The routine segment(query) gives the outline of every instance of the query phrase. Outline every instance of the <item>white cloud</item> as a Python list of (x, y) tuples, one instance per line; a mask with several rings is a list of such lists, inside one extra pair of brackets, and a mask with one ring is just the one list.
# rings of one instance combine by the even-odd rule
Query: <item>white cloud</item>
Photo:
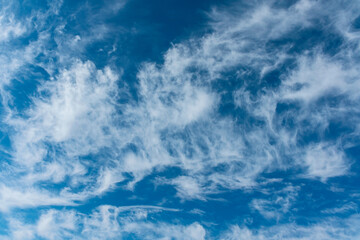
[(322, 240), (333, 239), (357, 239), (360, 235), (360, 230), (358, 226), (359, 220), (359, 214), (352, 215), (345, 219), (341, 219), (333, 217), (327, 218), (314, 224), (306, 225), (299, 225), (295, 223), (281, 224), (271, 227), (255, 229), (237, 225), (232, 225), (227, 231), (221, 232), (216, 236), (209, 235), (203, 226), (196, 222), (188, 225), (184, 225), (149, 221), (152, 215), (166, 210), (162, 208), (153, 210), (145, 206), (127, 207), (123, 209), (111, 206), (103, 205), (88, 215), (85, 215), (74, 211), (64, 210), (49, 210), (43, 211), (38, 220), (34, 224), (12, 219), (9, 223), (9, 236), (13, 239), (35, 239), (39, 237), (46, 239), (62, 239), (66, 238), (73, 239), (121, 239), (131, 236), (143, 239), (192, 239), (196, 240), (207, 239), (220, 239), (229, 240), (233, 239), (254, 240), (263, 240), (268, 239), (277, 240), (284, 239), (293, 240), (318, 239)]
[(46, 239), (54, 240), (57, 239), (63, 239), (67, 237), (71, 237), (72, 231), (76, 230), (76, 224), (77, 218), (74, 212), (69, 211), (63, 212), (53, 210), (49, 210), (49, 211), (42, 215), (40, 217), (36, 225), (36, 229), (37, 235)]
[[(93, 213), (92, 217), (85, 219), (82, 234), (85, 238), (88, 237), (91, 239), (109, 239), (126, 237), (128, 233), (131, 234), (142, 239), (200, 239), (205, 239), (205, 230), (201, 225), (195, 222), (195, 223), (188, 225), (181, 225), (159, 222), (152, 223), (151, 221), (147, 221), (152, 213), (155, 213), (161, 211), (167, 211), (167, 209), (148, 207), (135, 206), (137, 208), (115, 208), (111, 206), (101, 206), (98, 211)], [(126, 216), (118, 216), (121, 211), (126, 211)]]
[(269, 193), (267, 193), (268, 197), (267, 199), (253, 199), (250, 204), (251, 208), (257, 211), (267, 219), (274, 219), (278, 221), (282, 218), (283, 214), (285, 214), (291, 211), (292, 204), (296, 201), (299, 187), (288, 186), (280, 190), (273, 190)]
[[(299, 67), (283, 78), (283, 83), (276, 92), (267, 91), (253, 100), (246, 96), (238, 106), (245, 107), (249, 114), (266, 121), (266, 125), (262, 127), (248, 128), (236, 125), (232, 119), (219, 116), (217, 112), (220, 103), (221, 93), (217, 93), (210, 87), (210, 83), (217, 80), (223, 71), (241, 64), (254, 69), (262, 76), (279, 65), (287, 58), (284, 48), (267, 54), (262, 48), (252, 46), (251, 41), (265, 44), (267, 40), (279, 38), (288, 33), (298, 26), (305, 28), (311, 26), (313, 10), (320, 8), (317, 4), (306, 1), (301, 1), (288, 9), (274, 10), (270, 4), (264, 4), (232, 23), (228, 22), (235, 17), (225, 13), (212, 12), (210, 16), (217, 20), (219, 24), (214, 24), (214, 33), (205, 36), (197, 42), (193, 40), (175, 45), (164, 55), (165, 63), (160, 66), (150, 63), (144, 64), (138, 74), (140, 99), (138, 103), (132, 102), (122, 108), (122, 115), (116, 115), (116, 74), (109, 69), (97, 70), (91, 62), (77, 62), (70, 69), (62, 71), (55, 80), (44, 84), (40, 90), (50, 92), (50, 99), (34, 99), (34, 103), (29, 112), (29, 119), (11, 120), (20, 129), (14, 139), (17, 159), (27, 159), (31, 161), (29, 165), (41, 162), (49, 153), (46, 144), (50, 143), (59, 146), (65, 157), (75, 158), (89, 154), (95, 154), (102, 148), (112, 146), (110, 153), (113, 167), (105, 168), (97, 173), (95, 187), (87, 188), (84, 192), (94, 191), (101, 194), (114, 187), (115, 183), (123, 180), (122, 173), (130, 173), (135, 178), (129, 184), (130, 189), (155, 168), (172, 165), (179, 166), (193, 177), (183, 176), (179, 178), (192, 179), (192, 188), (186, 187), (186, 182), (171, 181), (178, 190), (178, 195), (185, 199), (198, 198), (204, 200), (206, 193), (215, 193), (219, 185), (231, 189), (254, 186), (256, 177), (267, 168), (288, 168), (283, 160), (283, 154), (307, 156), (295, 163), (308, 168), (309, 176), (317, 176), (323, 179), (343, 175), (347, 171), (335, 171), (346, 168), (345, 157), (338, 147), (336, 154), (342, 158), (332, 157), (332, 170), (326, 167), (326, 162), (317, 167), (311, 164), (310, 154), (306, 153), (310, 147), (299, 146), (296, 141), (296, 133), (301, 130), (299, 125), (292, 130), (277, 128), (273, 124), (276, 119), (276, 104), (288, 100), (300, 100), (308, 103), (315, 101), (333, 89), (340, 90), (342, 94), (347, 94), (356, 100), (357, 92), (356, 69), (348, 71), (335, 62), (327, 60), (325, 55), (319, 55), (313, 59), (305, 57), (298, 58)], [(307, 105), (302, 105), (301, 119), (312, 119), (318, 124), (329, 121), (328, 116), (311, 116)], [(54, 181), (59, 181), (68, 174), (79, 180), (87, 171), (79, 163), (81, 171), (76, 174), (66, 170)], [(203, 178), (203, 174), (215, 167), (223, 167), (224, 171), (217, 171)], [(136, 151), (122, 152), (126, 144), (135, 144)], [(274, 145), (269, 143), (271, 138), (275, 138), (278, 143)], [(126, 127), (116, 124), (117, 120), (124, 123)], [(240, 90), (242, 95), (249, 94), (245, 90)], [(303, 88), (294, 89), (299, 83)], [(229, 27), (220, 27), (222, 23)]]
[(341, 176), (347, 173), (349, 166), (346, 160), (342, 151), (335, 146), (323, 146), (323, 144), (318, 144), (320, 145), (311, 146), (306, 150), (305, 161), (306, 166), (308, 167), (307, 172), (307, 177), (319, 177), (322, 181), (326, 181), (328, 178), (332, 177)]
[(0, 210), (2, 212), (9, 212), (13, 208), (25, 208), (43, 206), (60, 206), (73, 205), (71, 200), (60, 197), (55, 194), (45, 190), (39, 190), (35, 188), (29, 187), (30, 188), (25, 188), (21, 186), (17, 187), (9, 187), (2, 184), (0, 187), (0, 205), (1, 203)]
[(12, 38), (16, 38), (20, 36), (25, 33), (26, 29), (21, 23), (16, 21), (14, 18), (14, 16), (9, 16), (3, 15), (3, 12), (1, 12), (0, 19), (0, 27), (1, 31), (0, 36), (0, 42), (5, 42), (11, 40)]
[(282, 239), (295, 240), (320, 239), (318, 240), (341, 239), (357, 239), (360, 235), (360, 230), (357, 223), (359, 222), (359, 215), (353, 215), (346, 219), (328, 218), (316, 224), (305, 226), (298, 225), (294, 223), (288, 224), (279, 224), (270, 228), (254, 229), (250, 229), (246, 227), (241, 227), (237, 225), (232, 226), (229, 230), (219, 237), (219, 239), (230, 240), (240, 239), (241, 240), (278, 240)]
[(164, 211), (174, 211), (173, 209), (169, 209), (153, 206), (135, 206), (115, 207), (107, 205), (102, 205), (88, 215), (69, 210), (49, 210), (43, 211), (39, 218), (34, 224), (22, 222), (18, 220), (11, 219), (9, 226), (9, 236), (15, 239), (36, 239), (39, 237), (52, 240), (68, 238), (73, 239), (122, 239), (130, 234), (142, 239), (189, 239), (198, 240), (205, 239), (205, 229), (197, 222), (187, 225), (174, 224), (161, 222), (152, 222), (152, 215)]
[(171, 183), (176, 186), (177, 193), (180, 198), (185, 199), (198, 199), (202, 200), (206, 199), (203, 197), (204, 191), (200, 185), (199, 187), (199, 183), (197, 179), (190, 177), (182, 176), (172, 180)]
[[(13, 162), (8, 169), (13, 175), (6, 181), (15, 186), (17, 182), (21, 187), (1, 189), (4, 200), (10, 202), (3, 204), (1, 210), (6, 212), (7, 208), (18, 207), (34, 207), (44, 205), (69, 205), (74, 200), (81, 200), (94, 195), (100, 195), (112, 188), (115, 183), (123, 179), (120, 172), (116, 169), (109, 168), (104, 165), (98, 172), (98, 176), (85, 177), (90, 167), (95, 167), (103, 165), (99, 162), (91, 162), (79, 159), (82, 155), (96, 154), (101, 148), (112, 146), (114, 138), (112, 134), (116, 135), (114, 117), (116, 106), (116, 95), (118, 91), (116, 85), (119, 76), (107, 67), (102, 70), (97, 70), (92, 62), (76, 61), (70, 69), (61, 71), (57, 78), (43, 83), (39, 90), (40, 98), (33, 98), (33, 105), (25, 112), (25, 117), (11, 116), (7, 119), (8, 125), (15, 129), (11, 137), (13, 142)], [(70, 184), (60, 191), (56, 190), (51, 194), (46, 190), (42, 190), (37, 187), (38, 182), (58, 184), (64, 182), (68, 176)], [(84, 189), (76, 194), (71, 194), (72, 187)], [(107, 163), (113, 160), (109, 159)]]
[[(343, 66), (343, 61), (331, 61), (320, 54), (313, 59), (306, 57), (301, 57), (299, 60), (299, 66), (297, 70), (292, 73), (288, 79), (284, 82), (285, 88), (282, 98), (285, 99), (298, 99), (307, 103), (315, 101), (319, 98), (331, 93), (334, 94), (341, 95), (345, 94), (353, 99), (357, 99), (359, 96), (358, 92), (360, 87), (359, 74), (359, 70), (357, 66)], [(290, 87), (289, 91), (286, 87)], [(292, 88), (297, 90), (290, 90)]]
[[(306, 172), (297, 176), (318, 179), (324, 182), (331, 177), (343, 176), (349, 172), (350, 163), (340, 143), (323, 142), (324, 133), (332, 119), (343, 119), (357, 107), (359, 98), (358, 58), (351, 45), (358, 39), (341, 28), (351, 21), (345, 19), (336, 29), (350, 39), (336, 56), (332, 57), (315, 48), (303, 54), (288, 55), (291, 44), (272, 49), (267, 48), (269, 41), (280, 39), (296, 29), (304, 29), (314, 26), (314, 20), (325, 16), (334, 22), (348, 14), (342, 11), (334, 16), (327, 9), (328, 4), (321, 1), (299, 1), (288, 9), (273, 8), (272, 2), (262, 3), (260, 7), (250, 6), (251, 10), (244, 14), (215, 10), (208, 16), (213, 19), (212, 33), (174, 45), (164, 54), (164, 64), (144, 63), (137, 74), (139, 99), (123, 104), (117, 103), (119, 91), (128, 92), (118, 87), (120, 73), (108, 67), (97, 69), (93, 62), (77, 60), (88, 43), (100, 40), (112, 31), (101, 21), (88, 32), (73, 35), (65, 33), (66, 20), (46, 28), (46, 17), (59, 11), (58, 5), (51, 11), (38, 14), (41, 19), (32, 30), (39, 32), (39, 39), (25, 47), (9, 50), (0, 55), (0, 64), (6, 67), (0, 73), (3, 85), (9, 84), (11, 79), (28, 63), (42, 66), (52, 78), (42, 82), (25, 114), (20, 116), (6, 104), (14, 97), (2, 89), (2, 94), (8, 115), (4, 122), (11, 130), (12, 157), (11, 174), (3, 173), (2, 180), (6, 181), (0, 189), (0, 211), (5, 212), (15, 208), (46, 206), (67, 206), (105, 193), (116, 188), (116, 183), (123, 181), (127, 172), (132, 178), (127, 188), (134, 189), (134, 185), (156, 169), (161, 170), (168, 166), (180, 167), (183, 174), (172, 179), (162, 179), (161, 184), (172, 184), (182, 200), (207, 200), (207, 195), (219, 192), (220, 188), (227, 190), (252, 188), (257, 185), (258, 176), (266, 171), (302, 168)], [(22, 234), (32, 237), (36, 235), (57, 240), (76, 230), (80, 221), (84, 226), (81, 232), (85, 237), (94, 239), (115, 238), (131, 232), (143, 238), (205, 239), (205, 229), (198, 223), (187, 225), (173, 225), (166, 223), (153, 223), (145, 221), (148, 210), (139, 211), (117, 221), (119, 208), (103, 206), (88, 216), (68, 212), (64, 214), (51, 210), (42, 216), (36, 226), (25, 225), (23, 232), (14, 229), (14, 237), (23, 238)], [(278, 234), (265, 229), (257, 233), (245, 228), (234, 227), (231, 234), (239, 235), (245, 239), (281, 239), (282, 236), (295, 239), (308, 238), (313, 231), (321, 238), (347, 235), (338, 227), (336, 233), (329, 232), (325, 225), (316, 225), (311, 230), (301, 227), (301, 235), (279, 228)], [(278, 196), (271, 200), (256, 199), (249, 205), (269, 219), (280, 219), (282, 214), (290, 211), (292, 200), (296, 199), (296, 194), (292, 192), (287, 196)], [(240, 89), (223, 90), (232, 92), (238, 109), (243, 111), (234, 117), (218, 111), (222, 106), (221, 98), (227, 93), (218, 91), (215, 83), (221, 80), (230, 81), (224, 73), (234, 70), (236, 81), (243, 83)], [(268, 88), (261, 83), (267, 73), (277, 69), (289, 58), (297, 64), (296, 68), (283, 72), (278, 87)], [(24, 33), (21, 22), (0, 19), (0, 26), (5, 26), (4, 34), (0, 38), (5, 42)], [(304, 131), (313, 131), (320, 136), (320, 143), (306, 145), (298, 141)], [(343, 96), (338, 106), (314, 106), (322, 97)], [(45, 49), (53, 26), (57, 48), (51, 53)], [(42, 51), (57, 60), (53, 63), (37, 63), (35, 59)], [(295, 105), (294, 110), (277, 113), (278, 104), (291, 102)], [(112, 14), (120, 10), (124, 2), (120, 2), (114, 9), (106, 8), (102, 11)], [(247, 87), (253, 85), (260, 88), (258, 93), (251, 93)], [(341, 8), (335, 3), (331, 3), (331, 9)], [(350, 125), (359, 120), (355, 117), (351, 117)], [(56, 185), (55, 190), (45, 189), (52, 184)], [(330, 23), (323, 26), (331, 30), (334, 26)], [(288, 120), (290, 127), (281, 124)], [(299, 226), (289, 225), (291, 229)]]
[(116, 98), (116, 82), (118, 78), (108, 67), (103, 70), (97, 70), (92, 62), (76, 62), (71, 69), (61, 72), (56, 81), (44, 82), (39, 91), (49, 95), (49, 97), (39, 98), (33, 98), (33, 104), (27, 112), (25, 118), (11, 118), (7, 120), (9, 125), (17, 129), (13, 139), (15, 152), (14, 156), (16, 161), (25, 165), (31, 166), (44, 160), (49, 153), (45, 145), (48, 143), (59, 146), (66, 156), (71, 158), (98, 152), (102, 146), (108, 146), (111, 139), (110, 134), (105, 129), (113, 127), (112, 116), (115, 112), (115, 108), (112, 97)]
[(332, 208), (330, 208), (320, 211), (323, 213), (334, 215), (335, 214), (341, 213), (356, 212), (358, 211), (358, 206), (357, 204), (353, 202), (349, 202), (349, 203), (342, 204), (341, 206)]

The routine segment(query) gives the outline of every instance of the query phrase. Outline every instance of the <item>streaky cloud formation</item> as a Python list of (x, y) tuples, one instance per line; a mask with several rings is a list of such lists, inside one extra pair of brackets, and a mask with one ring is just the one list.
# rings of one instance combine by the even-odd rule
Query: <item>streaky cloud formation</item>
[[(359, 42), (360, 38), (360, 1), (318, 1), (308, 0), (286, 1), (208, 1), (183, 1), (179, 10), (193, 27), (188, 29), (167, 15), (172, 11), (157, 1), (149, 8), (143, 0), (109, 1), (84, 1), (0, 2), (0, 86), (1, 102), (0, 149), (1, 159), (0, 180), (0, 235), (2, 239), (356, 239), (360, 237), (358, 206), (360, 198), (359, 186), (360, 94)], [(141, 44), (153, 47), (145, 51)], [(177, 35), (174, 40), (165, 37)], [(147, 22), (150, 15), (154, 22)]]

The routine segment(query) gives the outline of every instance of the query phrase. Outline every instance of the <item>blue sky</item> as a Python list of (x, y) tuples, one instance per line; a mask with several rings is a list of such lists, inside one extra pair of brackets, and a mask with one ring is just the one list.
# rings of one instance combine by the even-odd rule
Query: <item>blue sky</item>
[(273, 239), (360, 239), (360, 173), (360, 53), (360, 2), (356, 0), (232, 1), (119, 0), (87, 1), (15, 1), (0, 1), (0, 239), (9, 239), (237, 239), (252, 240)]

